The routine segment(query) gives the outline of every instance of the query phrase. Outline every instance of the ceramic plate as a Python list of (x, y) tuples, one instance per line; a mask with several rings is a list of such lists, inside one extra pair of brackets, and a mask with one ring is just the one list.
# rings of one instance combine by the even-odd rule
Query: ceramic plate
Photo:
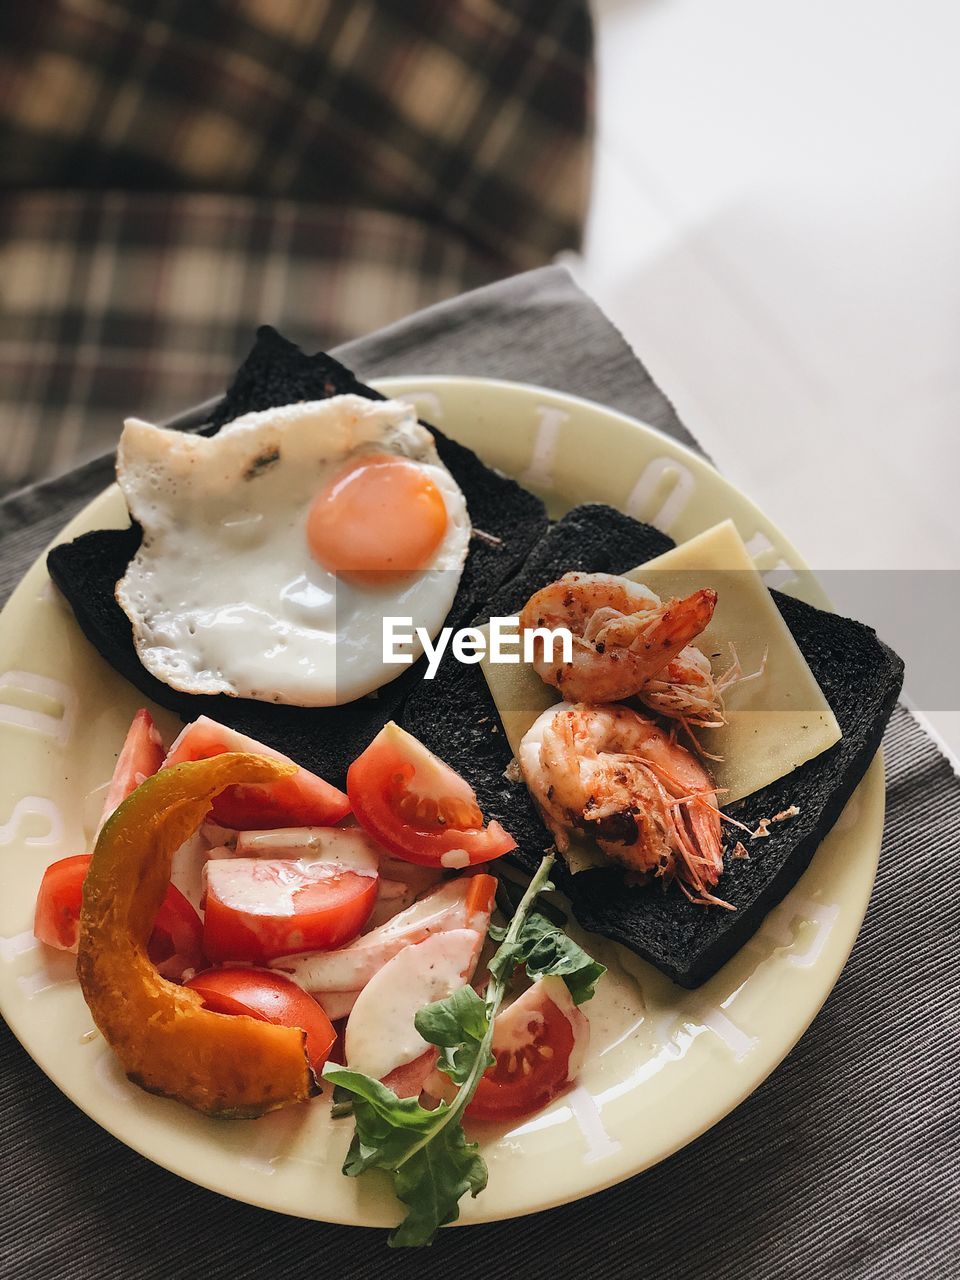
[[(42, 558), (27, 575), (0, 617), (0, 992), (3, 1014), (36, 1062), (72, 1100), (103, 1127), (150, 1159), (207, 1188), (270, 1209), (335, 1222), (373, 1226), (393, 1225), (399, 1215), (385, 1179), (346, 1179), (339, 1171), (353, 1125), (330, 1120), (324, 1099), (254, 1121), (214, 1121), (128, 1084), (93, 1024), (72, 974), (73, 957), (47, 951), (30, 934), (34, 898), (46, 864), (87, 848), (118, 746), (141, 697), (95, 653), (52, 588)], [(826, 998), (853, 946), (873, 883), (881, 838), (884, 798), (882, 764), (878, 758), (800, 882), (738, 955), (696, 993), (680, 990), (623, 950), (595, 939), (589, 945), (611, 968), (590, 1011), (594, 1034), (588, 1063), (576, 1089), (533, 1119), (483, 1141), (491, 1176), (486, 1192), (461, 1206), (468, 1224), (532, 1212), (594, 1192), (659, 1162), (718, 1121), (755, 1089), (796, 1043)], [(757, 508), (697, 456), (636, 421), (582, 400), (532, 387), (473, 378), (384, 379), (379, 389), (415, 400), (422, 416), (546, 498), (554, 514), (586, 500), (603, 500), (683, 540), (731, 516), (760, 568), (781, 589), (800, 591), (801, 557)], [(93, 501), (63, 532), (64, 541), (93, 528), (127, 524), (122, 498), (113, 487)], [(173, 716), (152, 708), (165, 732), (176, 730)], [(808, 598), (818, 590), (807, 574), (801, 586)]]

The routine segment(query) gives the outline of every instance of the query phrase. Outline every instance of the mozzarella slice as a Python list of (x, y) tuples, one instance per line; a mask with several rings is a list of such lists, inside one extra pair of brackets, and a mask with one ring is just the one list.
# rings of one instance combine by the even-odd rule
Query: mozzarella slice
[(344, 1044), (347, 1067), (381, 1080), (397, 1068), (416, 1060), (430, 1048), (413, 1025), (416, 1013), (426, 1005), (444, 998), (463, 985), (474, 972), (483, 937), (474, 930), (458, 929), (433, 935), (422, 942), (404, 949), (380, 969), (360, 993), (347, 1022)]

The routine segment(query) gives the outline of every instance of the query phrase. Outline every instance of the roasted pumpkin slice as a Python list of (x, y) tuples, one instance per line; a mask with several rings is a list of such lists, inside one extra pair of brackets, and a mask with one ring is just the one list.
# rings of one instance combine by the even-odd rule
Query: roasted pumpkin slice
[(150, 1092), (177, 1099), (202, 1112), (225, 1117), (253, 1117), (282, 1106), (302, 1101), (317, 1093), (317, 1082), (308, 1062), (303, 1031), (244, 1016), (223, 1015), (205, 1009), (200, 994), (162, 978), (149, 958), (146, 946), (169, 880), (173, 853), (201, 824), (217, 794), (227, 786), (267, 783), (294, 772), (294, 765), (248, 754), (227, 752), (210, 759), (178, 765), (147, 778), (120, 806), (105, 824), (97, 842), (83, 890), (77, 976), (96, 1023), (132, 1081)]

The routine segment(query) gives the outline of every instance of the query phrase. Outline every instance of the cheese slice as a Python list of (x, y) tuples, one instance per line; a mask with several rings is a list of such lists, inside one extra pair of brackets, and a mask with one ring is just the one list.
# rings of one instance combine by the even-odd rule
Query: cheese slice
[[(720, 729), (699, 731), (698, 738), (705, 749), (723, 760), (706, 762), (722, 790), (719, 800), (724, 807), (767, 786), (832, 746), (841, 736), (839, 725), (794, 639), (783, 620), (732, 521), (728, 520), (625, 575), (648, 586), (663, 599), (711, 586), (719, 597), (710, 626), (693, 642), (710, 658), (717, 677), (731, 665), (733, 644), (745, 675), (757, 670), (767, 655), (762, 676), (732, 687), (724, 697), (728, 723)], [(531, 665), (492, 663), (487, 655), (481, 665), (512, 748), (516, 754), (520, 740), (541, 713), (559, 701), (557, 691), (540, 680)], [(567, 858), (572, 870), (599, 863), (603, 858), (585, 843)]]

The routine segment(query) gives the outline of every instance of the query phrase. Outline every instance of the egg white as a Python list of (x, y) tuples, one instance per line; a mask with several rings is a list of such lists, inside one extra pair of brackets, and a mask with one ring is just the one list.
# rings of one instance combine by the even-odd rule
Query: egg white
[[(143, 543), (117, 586), (116, 598), (131, 622), (138, 656), (146, 669), (173, 689), (198, 694), (223, 694), (302, 706), (340, 705), (370, 693), (397, 677), (405, 668), (382, 661), (382, 617), (409, 616), (434, 639), (443, 626), (457, 590), (469, 544), (470, 523), (463, 494), (438, 457), (432, 436), (418, 422), (411, 406), (348, 395), (243, 415), (210, 438), (168, 430), (133, 419), (126, 421), (118, 453), (117, 476), (131, 515), (144, 529)], [(398, 455), (414, 461), (440, 489), (448, 516), (442, 542), (426, 567), (394, 583), (349, 582), (324, 569), (310, 554), (306, 533), (308, 513), (315, 496), (352, 458), (369, 453)]]

